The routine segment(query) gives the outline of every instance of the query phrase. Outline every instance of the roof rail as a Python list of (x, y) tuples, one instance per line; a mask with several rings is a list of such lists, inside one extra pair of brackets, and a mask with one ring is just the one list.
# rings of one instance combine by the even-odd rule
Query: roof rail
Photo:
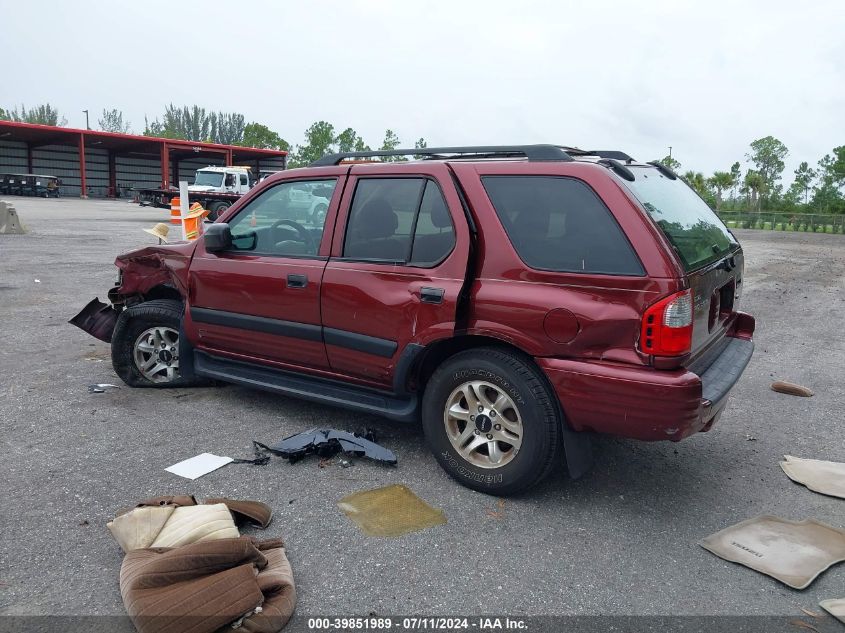
[(429, 159), (442, 157), (481, 158), (524, 157), (531, 161), (572, 161), (572, 157), (560, 146), (545, 144), (528, 145), (476, 146), (402, 149), (336, 153), (326, 155), (310, 164), (314, 167), (337, 165), (346, 159), (391, 156), (422, 156)]
[(597, 156), (604, 159), (611, 159), (619, 161), (633, 161), (634, 159), (626, 153), (618, 150), (583, 150), (576, 148), (565, 148), (567, 152), (574, 156)]

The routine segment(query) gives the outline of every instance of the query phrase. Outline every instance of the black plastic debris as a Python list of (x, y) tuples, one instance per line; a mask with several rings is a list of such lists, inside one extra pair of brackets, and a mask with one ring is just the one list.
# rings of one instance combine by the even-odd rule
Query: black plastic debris
[(111, 305), (100, 302), (98, 298), (94, 298), (84, 307), (81, 312), (72, 318), (69, 323), (74, 325), (98, 339), (105, 342), (110, 343), (112, 334), (117, 320), (118, 314)]
[(288, 459), (290, 463), (294, 463), (310, 454), (314, 454), (324, 459), (332, 457), (342, 452), (348, 456), (363, 457), (391, 465), (396, 465), (397, 459), (394, 453), (376, 443), (375, 433), (370, 429), (364, 436), (353, 433), (332, 429), (314, 429), (290, 436), (272, 446), (268, 446), (253, 440), (257, 455), (259, 450), (264, 450)]

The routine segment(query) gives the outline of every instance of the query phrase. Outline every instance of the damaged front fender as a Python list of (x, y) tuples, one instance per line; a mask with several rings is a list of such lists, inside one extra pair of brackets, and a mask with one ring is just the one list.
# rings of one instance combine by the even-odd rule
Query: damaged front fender
[(121, 272), (121, 283), (108, 294), (114, 304), (115, 300), (135, 295), (145, 295), (158, 286), (166, 286), (174, 288), (184, 299), (188, 295), (188, 269), (196, 244), (196, 242), (146, 247), (118, 256), (114, 262)]

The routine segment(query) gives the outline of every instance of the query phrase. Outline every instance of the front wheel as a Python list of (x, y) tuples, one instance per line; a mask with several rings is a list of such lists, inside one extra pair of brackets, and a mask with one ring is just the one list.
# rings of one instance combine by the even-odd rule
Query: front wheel
[(208, 218), (213, 221), (215, 221), (231, 206), (229, 202), (223, 201), (218, 201), (212, 203), (209, 207), (209, 211)]
[(427, 442), (441, 466), (457, 481), (468, 487), (485, 493), (504, 496), (519, 493), (537, 484), (550, 473), (556, 463), (559, 452), (562, 420), (554, 395), (538, 370), (529, 359), (506, 351), (490, 348), (480, 348), (462, 352), (446, 360), (430, 378), (423, 397), (423, 426)]
[(185, 379), (180, 375), (179, 334), (183, 309), (181, 302), (173, 300), (154, 300), (130, 306), (119, 315), (112, 337), (112, 361), (115, 372), (128, 385), (134, 387), (178, 387), (191, 386), (199, 383)]

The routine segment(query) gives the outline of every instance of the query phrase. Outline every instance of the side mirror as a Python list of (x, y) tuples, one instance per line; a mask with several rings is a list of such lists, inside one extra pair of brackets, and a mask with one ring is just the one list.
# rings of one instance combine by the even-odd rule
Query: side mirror
[(229, 225), (225, 223), (214, 223), (204, 227), (203, 239), (205, 248), (207, 252), (217, 252), (231, 249), (232, 245), (232, 237)]

